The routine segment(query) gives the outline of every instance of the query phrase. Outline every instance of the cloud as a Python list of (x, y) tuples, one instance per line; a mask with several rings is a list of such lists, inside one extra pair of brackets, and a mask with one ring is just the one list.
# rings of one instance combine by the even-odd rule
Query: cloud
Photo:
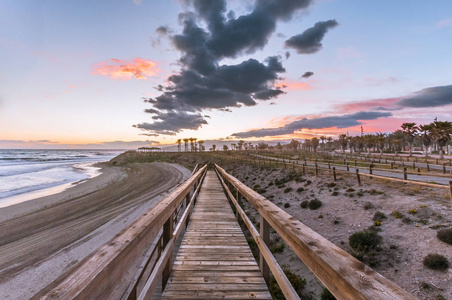
[[(182, 53), (179, 63), (181, 67), (180, 72), (169, 77), (167, 85), (159, 89), (163, 94), (145, 101), (152, 105), (152, 109), (145, 111), (153, 115), (154, 123), (142, 123), (134, 126), (155, 133), (174, 135), (184, 129), (197, 129), (207, 123), (206, 117), (202, 114), (202, 110), (226, 110), (231, 107), (252, 106), (261, 101), (277, 98), (283, 91), (274, 84), (280, 79), (279, 74), (285, 72), (280, 56), (271, 56), (262, 62), (252, 58), (233, 65), (220, 64), (221, 60), (228, 58), (235, 59), (242, 55), (250, 55), (264, 47), (275, 30), (277, 22), (289, 20), (294, 13), (309, 6), (312, 0), (257, 0), (252, 11), (247, 14), (235, 17), (234, 13), (227, 12), (226, 1), (190, 0), (185, 2), (192, 6), (195, 11), (187, 11), (179, 14), (179, 21), (183, 28), (182, 33), (174, 34), (168, 27), (159, 27), (156, 31), (167, 36), (174, 47)], [(202, 28), (199, 24), (205, 24)]]
[(308, 78), (314, 75), (314, 73), (310, 71), (306, 72), (300, 77), (304, 78)]
[(397, 102), (396, 104), (402, 107), (422, 108), (425, 107), (434, 107), (443, 106), (447, 105), (452, 104), (452, 84), (447, 86), (441, 86), (426, 88), (421, 90), (417, 92), (412, 96), (405, 97)]
[(435, 27), (439, 29), (442, 28), (452, 26), (452, 18), (447, 18), (449, 19), (445, 19), (438, 22)]
[(416, 92), (411, 95), (391, 98), (366, 100), (347, 103), (336, 106), (336, 109), (342, 112), (358, 111), (362, 110), (383, 111), (396, 111), (411, 108), (426, 108), (447, 106), (452, 104), (452, 85), (445, 86), (439, 86), (426, 88)]
[(111, 79), (128, 80), (134, 78), (140, 80), (145, 80), (148, 78), (145, 76), (156, 76), (160, 71), (158, 67), (156, 62), (140, 58), (135, 58), (132, 62), (124, 60), (112, 59), (108, 62), (102, 62), (97, 64), (93, 66), (93, 70), (91, 74), (96, 75), (101, 75), (110, 77)]
[(362, 111), (356, 113), (339, 116), (335, 116), (321, 117), (309, 119), (305, 118), (295, 121), (278, 128), (266, 128), (231, 134), (234, 136), (241, 138), (275, 136), (290, 134), (302, 129), (318, 129), (335, 127), (340, 128), (346, 128), (364, 124), (359, 120), (372, 120), (384, 117), (389, 117), (393, 115), (389, 112), (366, 112)]
[(307, 83), (302, 82), (284, 81), (276, 84), (275, 85), (276, 87), (281, 88), (286, 88), (290, 90), (309, 90), (313, 89), (313, 87)]
[(161, 144), (157, 141), (150, 140), (142, 141), (110, 141), (94, 143), (72, 144), (67, 143), (63, 144), (61, 143), (48, 140), (0, 140), (0, 148), (7, 149), (15, 148), (20, 149), (36, 149), (36, 147), (44, 149), (135, 149), (139, 147), (146, 146), (156, 145)]
[(302, 33), (298, 35), (293, 36), (285, 41), (285, 46), (295, 49), (299, 54), (311, 54), (317, 52), (323, 47), (321, 42), (328, 30), (337, 26), (338, 24), (336, 20), (329, 20), (322, 22), (318, 22), (312, 27), (306, 30)]

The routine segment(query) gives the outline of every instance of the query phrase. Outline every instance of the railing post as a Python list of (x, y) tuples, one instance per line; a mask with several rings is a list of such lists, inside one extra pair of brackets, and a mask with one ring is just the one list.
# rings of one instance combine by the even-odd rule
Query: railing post
[(302, 172), (304, 176), (306, 173), (305, 168), (305, 164), (303, 164), (302, 167)]
[(315, 165), (315, 176), (318, 177), (318, 166), (316, 162)]
[(391, 162), (390, 164), (390, 168), (393, 169), (394, 169), (394, 162)]
[(347, 167), (347, 171), (350, 171), (349, 167), (349, 163), (347, 161), (346, 169)]
[[(261, 214), (260, 216), (260, 235), (264, 242), (269, 248), (270, 245), (270, 228), (269, 224)], [(262, 275), (268, 286), (269, 286), (270, 282), (270, 272), (269, 267), (262, 254), (261, 252), (259, 255), (259, 264), (261, 271)]]
[(452, 181), (449, 181), (449, 189), (451, 201), (451, 205), (452, 203)]
[(403, 172), (403, 179), (406, 180), (407, 180), (407, 169), (408, 168), (404, 167)]
[(446, 166), (444, 162), (443, 165), (443, 174), (446, 174)]
[(337, 181), (336, 176), (336, 171), (335, 167), (331, 168), (333, 169), (333, 173), (334, 181)]
[[(239, 205), (240, 207), (241, 201), (241, 195), (237, 189), (237, 191), (236, 198), (237, 202)], [(239, 209), (237, 207), (236, 212), (236, 218), (239, 222), (239, 217), (240, 217), (239, 213)]]
[[(173, 230), (173, 213), (165, 223), (163, 227), (162, 240), (163, 243), (162, 248), (164, 249), (170, 240), (172, 236)], [(170, 255), (168, 259), (168, 261), (162, 273), (162, 291), (164, 291), (172, 269), (172, 255)]]
[(359, 185), (360, 187), (361, 185), (361, 181), (359, 173), (359, 169), (356, 169), (357, 180)]
[(430, 170), (429, 164), (428, 161), (426, 164), (427, 170), (428, 173)]

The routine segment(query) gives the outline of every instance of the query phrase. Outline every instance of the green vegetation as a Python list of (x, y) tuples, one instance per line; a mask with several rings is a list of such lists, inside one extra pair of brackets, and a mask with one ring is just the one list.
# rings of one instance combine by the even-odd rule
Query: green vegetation
[(373, 221), (380, 221), (380, 223), (383, 219), (387, 219), (386, 215), (382, 212), (378, 211), (374, 214), (373, 219)]
[[(293, 287), (299, 296), (301, 297), (301, 291), (306, 284), (306, 280), (292, 272), (288, 266), (284, 265), (282, 268), (286, 276)], [(281, 290), (274, 277), (273, 276), (270, 282), (270, 291), (273, 299), (281, 300), (285, 300), (286, 299), (283, 294)]]
[(403, 218), (404, 216), (405, 215), (397, 210), (393, 211), (391, 214), (396, 218)]
[(370, 251), (371, 250), (376, 248), (380, 243), (382, 238), (375, 231), (371, 231), (367, 230), (365, 231), (361, 231), (353, 233), (349, 238), (349, 243), (351, 247), (352, 248), (356, 251), (365, 253)]
[(327, 288), (323, 288), (323, 290), (320, 297), (321, 300), (336, 300), (336, 299), (332, 294)]
[(297, 193), (301, 193), (302, 192), (306, 190), (302, 187), (299, 187), (296, 191)]
[(322, 206), (322, 202), (320, 200), (316, 199), (309, 201), (308, 207), (312, 210), (315, 210), (321, 207)]
[(308, 207), (309, 201), (307, 200), (305, 200), (300, 203), (300, 207), (304, 209)]
[(374, 208), (374, 205), (370, 202), (366, 202), (364, 205), (364, 210), (368, 210)]
[(426, 256), (423, 261), (424, 266), (431, 269), (436, 270), (444, 271), (448, 269), (450, 264), (446, 257), (442, 255), (438, 254), (433, 254), (431, 253)]
[(288, 187), (284, 189), (284, 193), (288, 193), (292, 191), (293, 189), (290, 187)]
[(448, 229), (443, 229), (438, 231), (437, 234), (438, 239), (439, 239), (444, 242), (448, 244), (452, 245), (452, 228)]
[(291, 206), (290, 203), (288, 203), (288, 202), (284, 204), (284, 208), (289, 208)]

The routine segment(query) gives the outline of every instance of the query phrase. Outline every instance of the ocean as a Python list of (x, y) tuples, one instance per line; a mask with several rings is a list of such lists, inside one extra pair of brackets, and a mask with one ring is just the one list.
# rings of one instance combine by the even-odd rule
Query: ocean
[[(92, 165), (98, 162), (107, 161), (125, 151), (111, 150), (4, 150), (0, 149), (0, 207), (2, 207), (48, 194), (61, 191), (68, 187), (71, 183), (81, 181), (99, 175), (99, 169)], [(51, 188), (60, 186), (60, 190)], [(21, 201), (17, 201), (20, 197)]]

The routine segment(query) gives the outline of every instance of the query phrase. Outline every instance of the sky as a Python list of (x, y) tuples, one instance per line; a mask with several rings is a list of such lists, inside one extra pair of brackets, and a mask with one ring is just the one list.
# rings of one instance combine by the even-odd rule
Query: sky
[(323, 135), (335, 137), (340, 133), (359, 134), (362, 126), (365, 133), (395, 131), (403, 122), (430, 123), (435, 119), (452, 121), (452, 1), (267, 0), (247, 1), (209, 1), (193, 0), (177, 1), (123, 0), (96, 1), (2, 0), (0, 6), (0, 148), (136, 148), (141, 146), (173, 144), (178, 139), (193, 137), (205, 140), (298, 140)]

